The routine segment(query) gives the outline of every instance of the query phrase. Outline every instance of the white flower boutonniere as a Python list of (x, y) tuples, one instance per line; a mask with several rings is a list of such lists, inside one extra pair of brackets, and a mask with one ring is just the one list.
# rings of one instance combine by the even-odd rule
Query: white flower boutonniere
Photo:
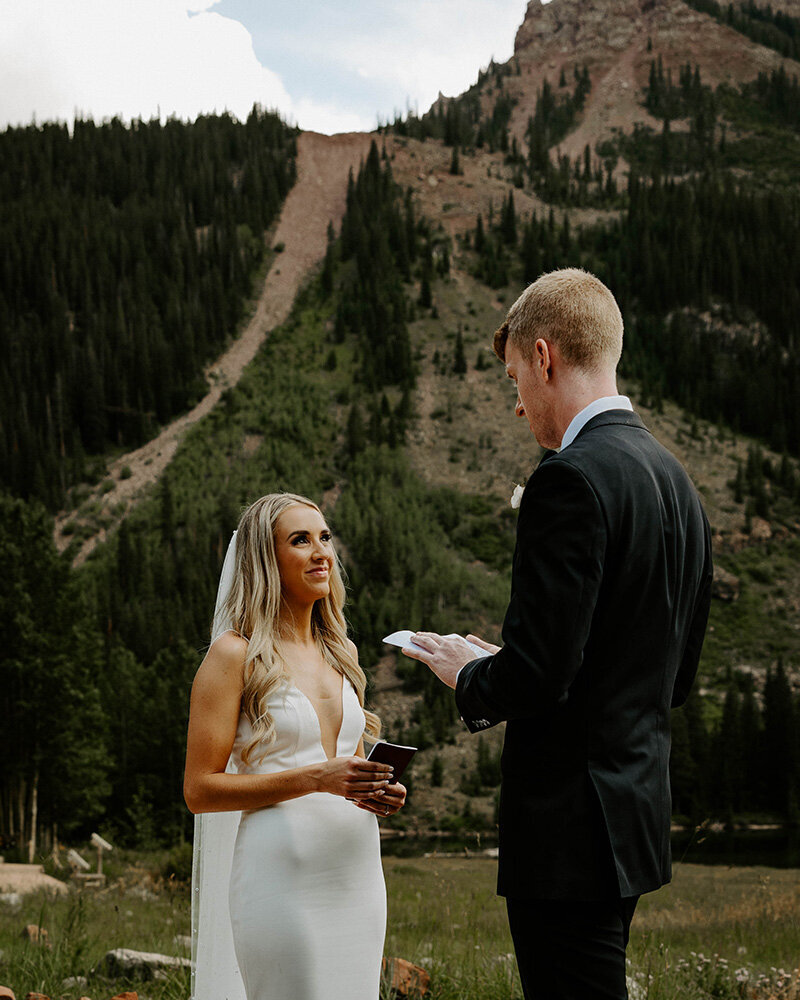
[(524, 490), (524, 485), (516, 485), (510, 500), (510, 504), (513, 509), (518, 509), (520, 506)]

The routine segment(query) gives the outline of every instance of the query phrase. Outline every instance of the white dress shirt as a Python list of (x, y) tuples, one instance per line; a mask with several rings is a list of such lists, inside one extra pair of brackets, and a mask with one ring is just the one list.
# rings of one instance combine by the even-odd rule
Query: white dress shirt
[(568, 426), (563, 436), (559, 452), (569, 446), (575, 439), (584, 426), (593, 418), (599, 414), (609, 410), (622, 409), (633, 411), (633, 405), (628, 397), (620, 395), (597, 398), (576, 414)]

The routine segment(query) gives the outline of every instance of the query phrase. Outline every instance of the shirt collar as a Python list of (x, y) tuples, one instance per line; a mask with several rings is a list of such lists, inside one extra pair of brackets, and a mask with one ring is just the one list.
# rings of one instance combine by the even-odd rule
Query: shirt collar
[(633, 405), (628, 397), (620, 395), (599, 398), (590, 403), (575, 415), (566, 430), (562, 439), (560, 450), (564, 449), (572, 443), (586, 424), (593, 418), (599, 414), (609, 410), (620, 409), (633, 411)]

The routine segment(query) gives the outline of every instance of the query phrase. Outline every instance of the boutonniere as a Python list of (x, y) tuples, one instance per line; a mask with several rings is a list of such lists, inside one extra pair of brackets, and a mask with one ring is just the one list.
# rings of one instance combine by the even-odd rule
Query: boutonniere
[(510, 502), (512, 509), (519, 509), (524, 491), (524, 485), (516, 485), (511, 497)]

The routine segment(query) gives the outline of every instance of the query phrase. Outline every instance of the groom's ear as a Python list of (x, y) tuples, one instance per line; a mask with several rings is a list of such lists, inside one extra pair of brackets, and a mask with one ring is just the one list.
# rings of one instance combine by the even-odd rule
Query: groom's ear
[(552, 355), (550, 346), (547, 341), (542, 338), (538, 338), (535, 343), (532, 364), (535, 372), (546, 382), (550, 381), (552, 377)]

